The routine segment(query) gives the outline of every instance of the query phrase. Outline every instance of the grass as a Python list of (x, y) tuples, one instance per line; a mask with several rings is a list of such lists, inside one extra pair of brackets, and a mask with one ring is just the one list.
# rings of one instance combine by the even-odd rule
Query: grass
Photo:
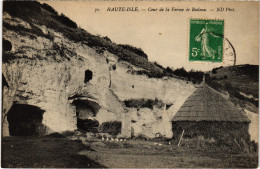
[[(229, 93), (230, 97), (231, 100), (237, 105), (238, 105), (243, 108), (246, 108), (248, 104), (251, 104), (258, 108), (259, 88), (259, 81), (258, 83), (259, 77), (259, 66), (257, 65), (236, 65), (238, 66), (222, 67), (213, 69), (207, 77), (206, 79), (206, 83), (213, 88), (219, 91), (225, 92)], [(248, 98), (241, 94), (241, 92), (246, 94), (247, 95), (251, 95), (254, 97), (252, 98)]]
[(2, 139), (2, 146), (1, 167), (6, 168), (67, 168), (73, 168), (77, 167), (82, 168), (82, 167), (103, 168), (103, 166), (84, 156), (78, 154), (79, 151), (85, 150), (90, 151), (90, 149), (85, 147), (82, 143), (75, 141), (70, 140), (65, 137), (59, 137), (55, 136), (55, 137), (49, 136), (51, 137), (10, 137)]
[[(126, 142), (121, 142), (117, 143), (113, 142), (101, 142), (101, 140), (96, 140), (88, 141), (87, 146), (77, 141), (73, 141), (63, 137), (9, 137), (2, 139), (2, 167), (23, 168), (43, 168), (101, 168), (105, 167), (114, 168), (213, 168), (255, 168), (258, 164), (258, 157), (257, 153), (240, 153), (235, 154), (219, 151), (214, 151), (198, 148), (193, 148), (177, 147), (177, 145), (168, 145), (164, 144), (161, 146), (155, 145), (153, 141), (135, 140), (129, 140)], [(101, 148), (100, 144), (104, 144)]]

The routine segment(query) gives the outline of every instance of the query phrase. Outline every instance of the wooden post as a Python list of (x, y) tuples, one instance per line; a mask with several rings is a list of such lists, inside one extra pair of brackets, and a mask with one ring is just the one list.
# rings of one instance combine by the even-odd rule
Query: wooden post
[[(163, 124), (165, 124), (164, 122), (165, 118), (166, 110), (166, 103), (165, 101), (165, 105), (164, 105), (162, 118)], [(166, 130), (164, 125), (163, 126), (164, 131), (163, 136), (163, 143), (166, 136)]]
[(180, 144), (183, 137), (184, 131), (183, 129), (183, 131), (180, 138), (178, 145), (178, 148)]

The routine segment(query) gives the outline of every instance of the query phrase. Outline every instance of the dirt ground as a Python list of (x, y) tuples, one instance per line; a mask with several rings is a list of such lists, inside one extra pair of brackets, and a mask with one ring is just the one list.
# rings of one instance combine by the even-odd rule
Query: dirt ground
[(136, 167), (141, 168), (185, 168), (198, 168), (202, 167), (227, 168), (256, 168), (258, 165), (258, 154), (234, 154), (222, 152), (207, 151), (203, 150), (180, 147), (173, 145), (168, 145), (164, 144), (160, 145), (156, 144), (155, 141), (136, 140), (128, 140), (125, 142), (110, 142), (95, 138), (88, 138), (80, 136), (71, 136), (67, 137), (60, 135), (52, 135), (54, 136), (30, 137), (8, 137), (2, 139), (2, 152), (1, 167), (8, 168), (24, 168), (22, 167), (36, 168), (40, 167), (45, 168), (89, 168), (87, 167), (96, 168), (124, 168), (122, 167), (132, 168)]

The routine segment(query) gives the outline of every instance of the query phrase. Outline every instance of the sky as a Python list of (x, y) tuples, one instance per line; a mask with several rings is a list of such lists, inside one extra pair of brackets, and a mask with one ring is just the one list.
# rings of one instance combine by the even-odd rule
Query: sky
[[(120, 44), (128, 44), (142, 49), (147, 54), (150, 61), (155, 61), (166, 67), (178, 68), (183, 67), (188, 70), (192, 69), (197, 70), (209, 70), (215, 67), (233, 65), (233, 57), (227, 54), (231, 51), (225, 51), (224, 62), (222, 63), (188, 62), (189, 35), (189, 18), (212, 19), (224, 19), (224, 35), (234, 46), (237, 56), (237, 64), (250, 64), (259, 65), (259, 7), (258, 2), (183, 2), (176, 1), (174, 2), (141, 2), (127, 2), (87, 1), (43, 1), (47, 3), (60, 13), (64, 14), (77, 23), (78, 26), (95, 35), (107, 36), (114, 42)], [(176, 9), (197, 8), (206, 9), (207, 12), (185, 12), (169, 11), (171, 12), (148, 11), (148, 8), (156, 9), (163, 8)], [(138, 7), (140, 12), (108, 12), (107, 7)], [(222, 7), (226, 10), (227, 8), (235, 10), (233, 11), (217, 12), (217, 7)], [(100, 9), (96, 13), (95, 9)], [(224, 42), (225, 46), (228, 42)], [(145, 11), (140, 10), (145, 9)]]

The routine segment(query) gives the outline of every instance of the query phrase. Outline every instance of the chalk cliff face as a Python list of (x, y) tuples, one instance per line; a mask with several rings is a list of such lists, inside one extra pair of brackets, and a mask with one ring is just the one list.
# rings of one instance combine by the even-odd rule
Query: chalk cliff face
[(111, 87), (121, 100), (136, 99), (146, 98), (149, 99), (157, 99), (161, 100), (167, 104), (173, 103), (177, 100), (181, 100), (186, 98), (189, 93), (194, 91), (194, 86), (189, 82), (182, 80), (174, 78), (165, 77), (161, 78), (149, 78), (144, 75), (136, 75), (131, 73), (131, 70), (136, 70), (140, 68), (138, 68), (125, 62), (118, 62), (117, 66), (115, 71), (111, 71), (111, 83), (112, 81)]
[[(94, 50), (83, 44), (73, 42), (67, 39), (61, 34), (45, 27), (34, 24), (34, 26), (44, 29), (45, 34), (53, 34), (53, 40), (42, 37), (38, 37), (32, 38), (3, 27), (3, 38), (11, 43), (12, 47), (11, 51), (4, 51), (3, 56), (8, 60), (3, 62), (3, 75), (8, 84), (8, 87), (5, 86), (3, 92), (3, 112), (4, 122), (3, 126), (4, 135), (8, 135), (8, 124), (6, 115), (13, 103), (18, 104), (24, 104), (35, 105), (45, 111), (43, 115), (43, 124), (51, 129), (47, 132), (52, 131), (58, 132), (76, 129), (76, 113), (75, 108), (72, 103), (75, 99), (79, 98), (88, 100), (89, 99), (100, 104), (99, 117), (100, 121), (104, 121), (103, 116), (107, 116), (106, 121), (113, 120), (122, 120), (122, 115), (124, 112), (123, 104), (118, 99), (109, 87), (110, 83), (109, 66), (106, 60), (106, 53), (102, 54), (97, 54)], [(13, 18), (5, 12), (2, 19), (10, 25), (18, 25), (30, 29), (29, 23), (17, 18)], [(85, 83), (85, 71), (88, 70), (92, 72), (92, 77), (89, 81)]]
[[(87, 118), (91, 116), (100, 123), (110, 121), (122, 121), (122, 127), (121, 136), (128, 137), (132, 134), (132, 136), (143, 136), (152, 138), (158, 134), (168, 137), (172, 137), (172, 131), (171, 120), (186, 99), (195, 89), (193, 85), (183, 80), (172, 78), (150, 78), (145, 75), (138, 75), (133, 72), (145, 70), (121, 59), (116, 54), (112, 54), (107, 49), (98, 50), (80, 41), (74, 41), (66, 37), (63, 33), (40, 24), (36, 21), (28, 22), (20, 18), (12, 16), (5, 12), (3, 13), (3, 38), (6, 45), (3, 52), (3, 77), (6, 82), (3, 87), (3, 111), (2, 115), (3, 135), (8, 137), (9, 133), (8, 113), (13, 105), (33, 105), (44, 111), (42, 119), (43, 125), (40, 130), (44, 134), (55, 132), (72, 131), (77, 129), (77, 111), (80, 112), (82, 117)], [(141, 99), (160, 100), (164, 106), (160, 107), (155, 106), (148, 108), (126, 107), (123, 101)], [(82, 104), (90, 105), (91, 108), (77, 108), (78, 101)], [(149, 68), (154, 65), (141, 57), (141, 61), (146, 61)], [(36, 30), (41, 33), (39, 37), (34, 34)], [(94, 113), (90, 111), (94, 109)]]
[(132, 135), (137, 136), (144, 136), (150, 138), (156, 137), (156, 134), (159, 133), (163, 136), (171, 138), (172, 136), (172, 131), (171, 120), (181, 106), (190, 95), (195, 91), (195, 87), (190, 83), (186, 81), (178, 79), (165, 77), (166, 78), (149, 78), (144, 75), (136, 75), (130, 72), (141, 69), (126, 62), (117, 62), (115, 70), (111, 71), (111, 88), (115, 93), (122, 101), (134, 99), (149, 99), (153, 100), (157, 99), (162, 101), (164, 105), (168, 105), (170, 106), (159, 108), (153, 105), (153, 108), (128, 108), (131, 115), (130, 119), (127, 119), (132, 121), (131, 124)]

